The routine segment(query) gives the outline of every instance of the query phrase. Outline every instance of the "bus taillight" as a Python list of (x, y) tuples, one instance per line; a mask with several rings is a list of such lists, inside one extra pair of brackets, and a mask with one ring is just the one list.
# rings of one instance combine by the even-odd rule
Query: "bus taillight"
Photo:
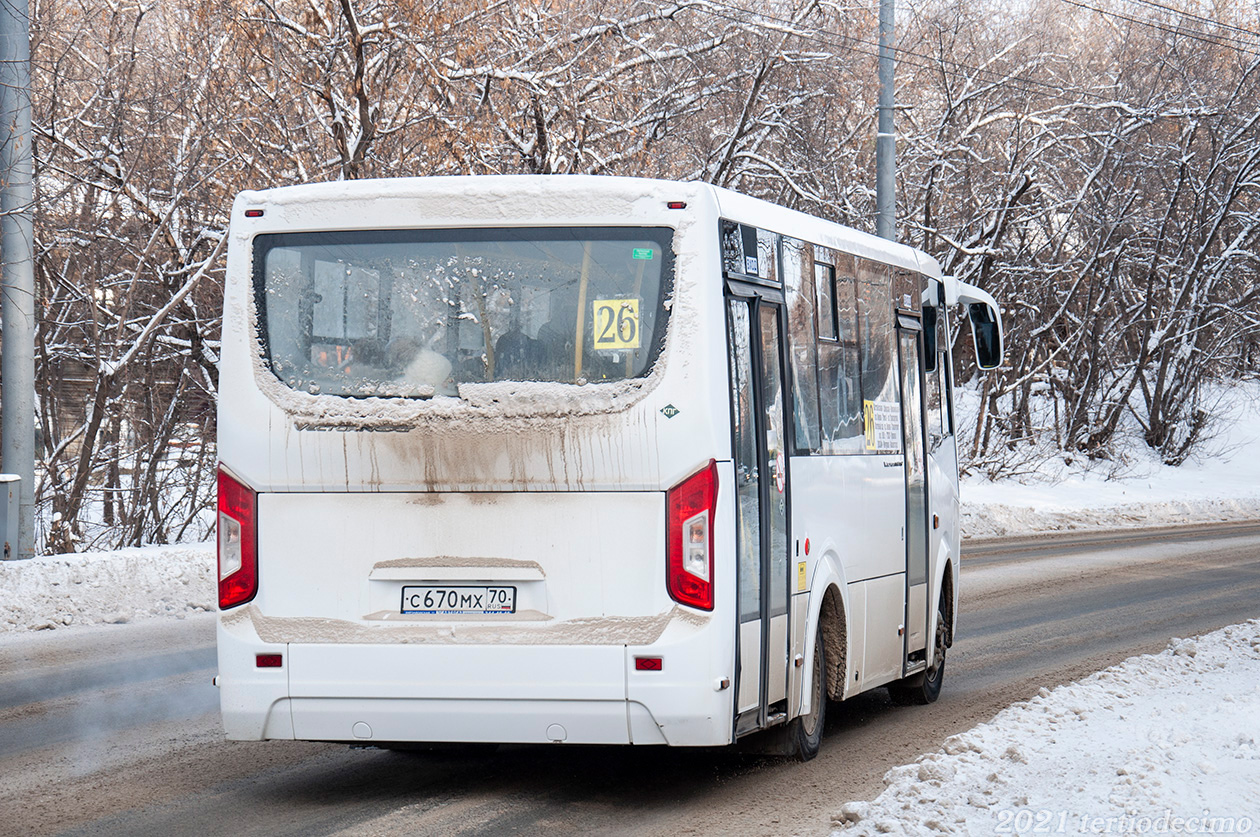
[(233, 478), (221, 468), (218, 472), (218, 539), (219, 607), (224, 609), (244, 603), (254, 598), (258, 587), (256, 541), (256, 493)]
[(670, 596), (679, 603), (704, 610), (712, 610), (714, 605), (713, 586), (714, 551), (713, 546), (713, 525), (717, 496), (717, 470), (715, 461), (711, 459), (707, 466), (667, 492), (667, 586)]

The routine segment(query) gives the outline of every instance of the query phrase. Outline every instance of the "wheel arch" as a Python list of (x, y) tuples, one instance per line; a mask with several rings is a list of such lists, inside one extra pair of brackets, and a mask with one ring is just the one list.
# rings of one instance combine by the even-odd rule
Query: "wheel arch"
[(805, 657), (801, 681), (800, 714), (807, 714), (811, 709), (813, 660), (816, 638), (820, 630), (828, 669), (824, 672), (828, 697), (834, 700), (842, 699), (847, 680), (848, 662), (851, 658), (849, 645), (851, 634), (848, 628), (847, 616), (848, 612), (847, 590), (841, 566), (833, 553), (827, 553), (815, 567), (810, 588), (809, 605), (810, 609), (805, 632)]
[[(958, 597), (958, 580), (957, 557), (950, 548), (948, 538), (942, 538), (936, 561), (936, 577), (932, 586), (933, 602), (944, 600), (943, 616), (945, 620), (946, 630), (945, 640), (947, 648), (953, 645), (956, 624)], [(928, 638), (935, 636), (938, 610), (937, 606), (929, 610), (928, 630), (927, 634)], [(933, 663), (934, 649), (932, 642), (928, 642), (927, 652), (929, 665)]]

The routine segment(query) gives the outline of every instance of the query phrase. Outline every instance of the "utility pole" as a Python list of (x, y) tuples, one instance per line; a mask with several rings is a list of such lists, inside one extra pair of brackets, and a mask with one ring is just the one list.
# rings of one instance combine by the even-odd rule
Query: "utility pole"
[(896, 173), (894, 121), (894, 70), (895, 64), (893, 42), (895, 11), (895, 0), (880, 0), (879, 23), (879, 68), (878, 73), (880, 88), (878, 104), (878, 119), (876, 151), (876, 187), (877, 233), (882, 238), (896, 241), (895, 216), (896, 203), (895, 184)]
[(21, 478), (17, 536), (9, 532), (9, 548), (4, 558), (32, 558), (34, 553), (34, 376), (35, 292), (33, 262), (33, 170), (30, 83), (29, 0), (0, 0), (0, 259), (4, 260), (0, 283), (0, 316), (3, 320), (3, 345), (0, 441), (0, 468)]

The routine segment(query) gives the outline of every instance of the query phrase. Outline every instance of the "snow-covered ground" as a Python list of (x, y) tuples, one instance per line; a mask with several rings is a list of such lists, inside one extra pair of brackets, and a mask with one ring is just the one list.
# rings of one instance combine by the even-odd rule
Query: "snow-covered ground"
[(0, 632), (59, 628), (68, 626), (119, 623), (159, 616), (182, 618), (188, 614), (216, 609), (215, 554), (212, 545), (193, 546), (161, 546), (104, 552), (39, 557), (33, 560), (0, 562)]
[(1126, 662), (1005, 709), (991, 721), (945, 741), (942, 749), (885, 774), (886, 790), (872, 802), (845, 802), (834, 816), (834, 837), (873, 835), (1008, 834), (1260, 834), (1260, 620), (1252, 620), (1193, 639), (1174, 639), (1163, 653), (1132, 658)]
[[(1118, 441), (1116, 459), (1092, 463), (1081, 457), (1053, 457), (1038, 464), (1035, 472), (1016, 478), (991, 481), (981, 476), (967, 477), (961, 488), (964, 538), (1016, 535), (1072, 529), (1112, 529), (1260, 519), (1260, 382), (1246, 382), (1219, 391), (1211, 437), (1191, 460), (1178, 467), (1166, 466), (1137, 436), (1136, 428), (1126, 427)], [(961, 391), (958, 400), (963, 441), (971, 437), (966, 428), (977, 407), (973, 392)]]

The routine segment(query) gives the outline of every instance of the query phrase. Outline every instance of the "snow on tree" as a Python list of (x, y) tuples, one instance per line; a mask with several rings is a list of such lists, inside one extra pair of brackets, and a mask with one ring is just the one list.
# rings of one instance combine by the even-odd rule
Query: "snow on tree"
[[(38, 382), (42, 464), (38, 491), (43, 549), (63, 551), (205, 536), (212, 519), (216, 367), (227, 210), (235, 191), (318, 180), (436, 174), (591, 173), (706, 180), (861, 228), (874, 227), (875, 9), (819, 0), (758, 3), (717, 0), (543, 0), (515, 3), (349, 0), (189, 0), (159, 4), (128, 0), (33, 4), (33, 58), (37, 180)], [(1124, 420), (1139, 421), (1148, 443), (1170, 462), (1182, 462), (1209, 431), (1208, 382), (1255, 374), (1260, 366), (1260, 299), (1256, 247), (1260, 224), (1260, 58), (1238, 29), (1255, 28), (1254, 13), (1226, 6), (1201, 15), (1126, 6), (1035, 0), (1013, 12), (1001, 3), (929, 0), (908, 10), (898, 24), (899, 227), (901, 239), (933, 253), (951, 273), (989, 290), (1007, 306), (1009, 363), (1000, 374), (983, 378), (981, 414), (963, 454), (973, 467), (1000, 474), (1049, 451), (1108, 458)]]

